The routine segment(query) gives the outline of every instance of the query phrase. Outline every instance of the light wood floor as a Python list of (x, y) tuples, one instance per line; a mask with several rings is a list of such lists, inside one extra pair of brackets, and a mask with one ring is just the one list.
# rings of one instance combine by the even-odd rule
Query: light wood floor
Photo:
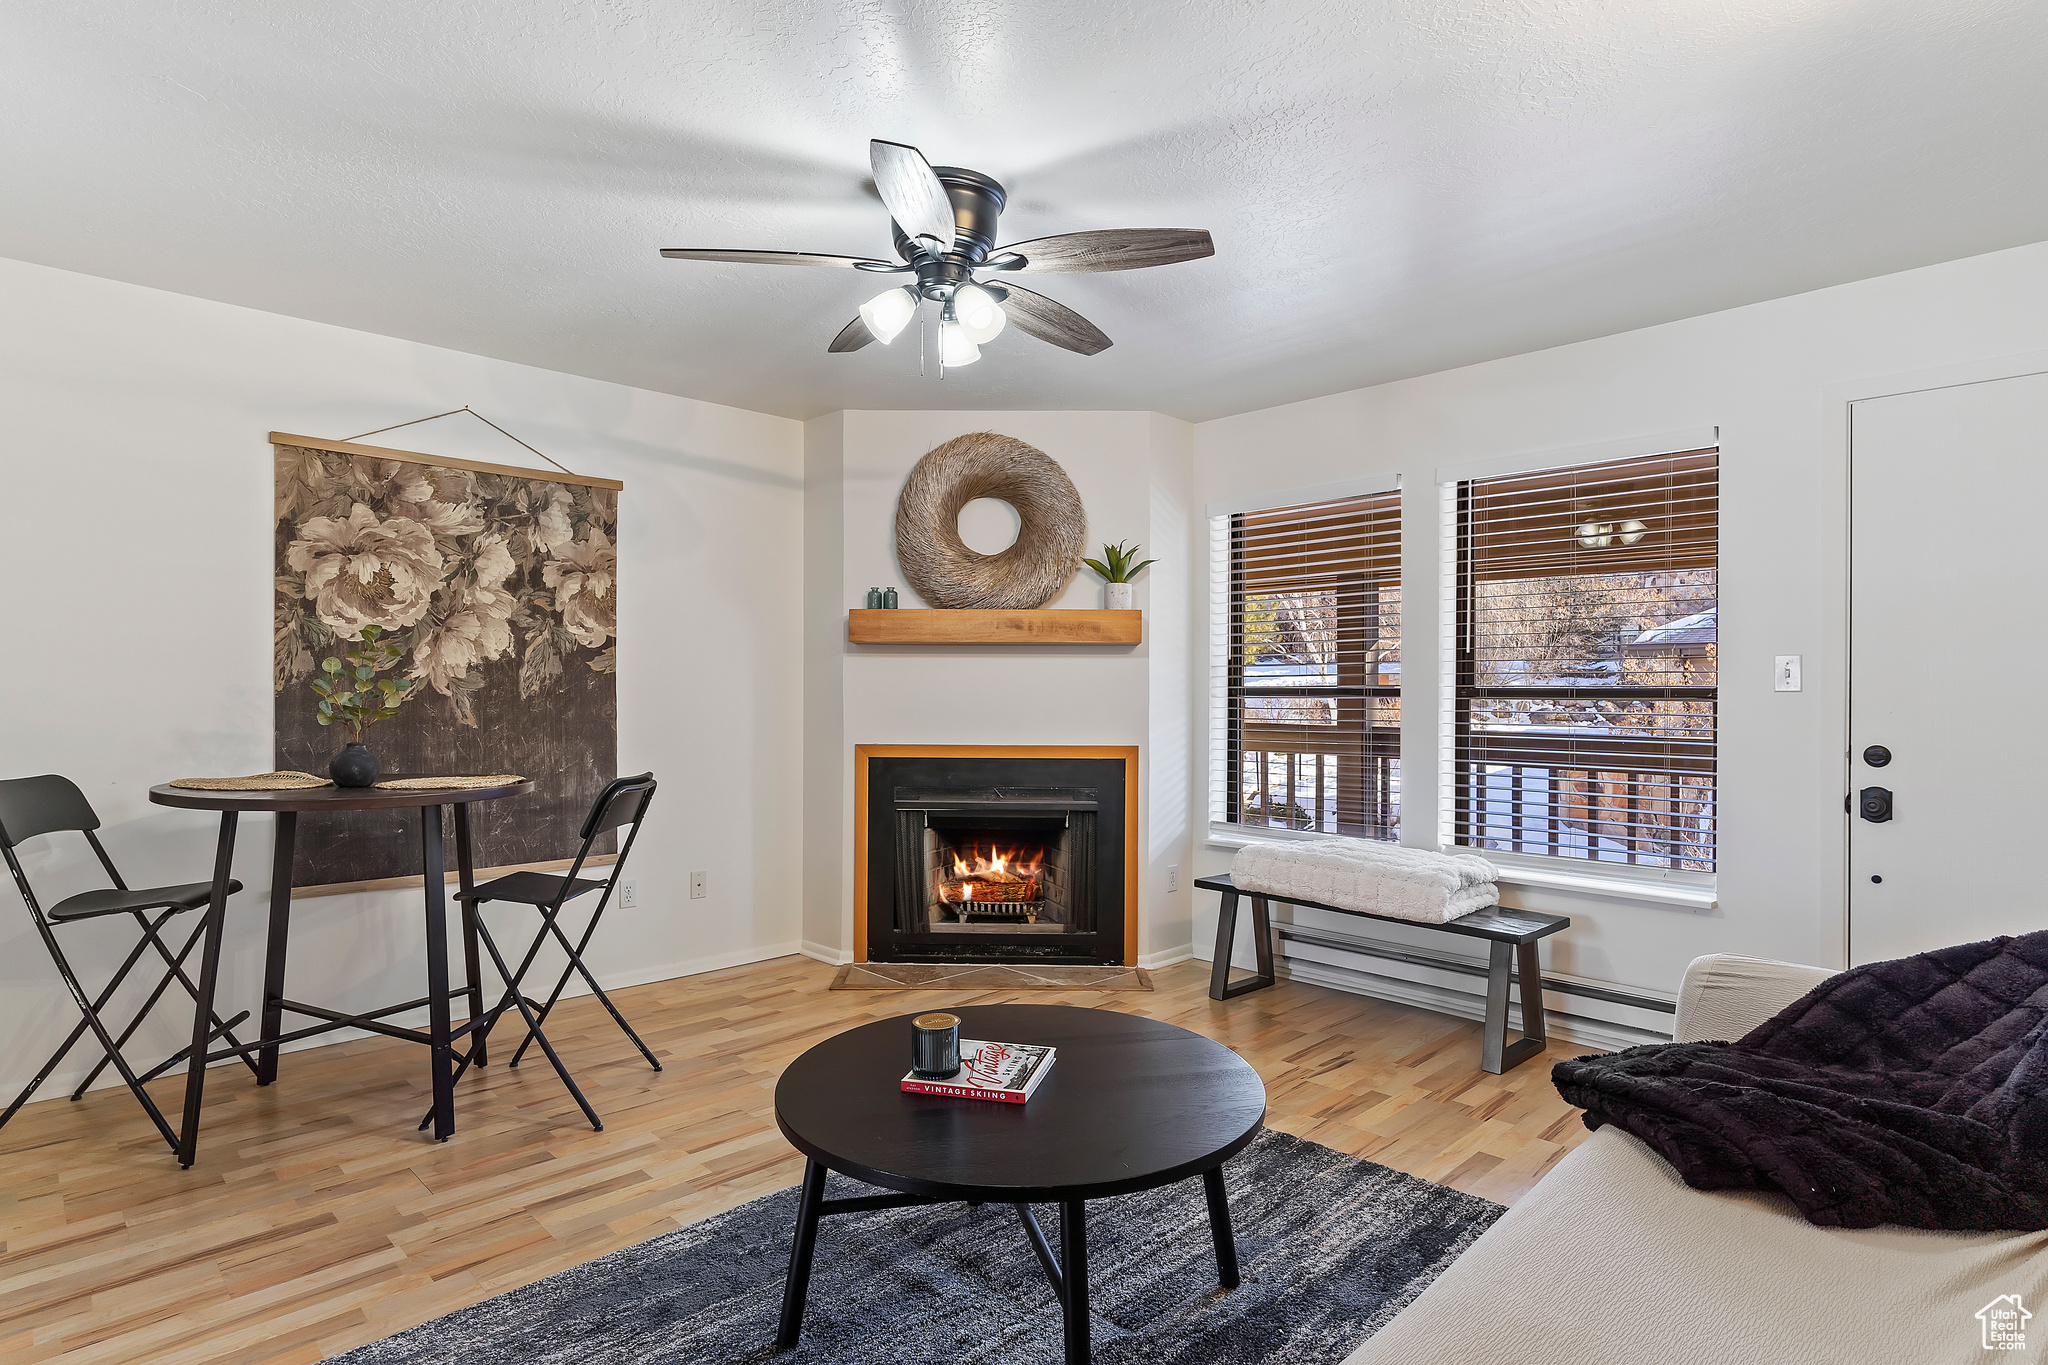
[[(1094, 1005), (1168, 1020), (1226, 1042), (1256, 1066), (1268, 1085), (1270, 1126), (1485, 1197), (1511, 1202), (1586, 1134), (1548, 1082), (1549, 1061), (1588, 1050), (1566, 1043), (1498, 1078), (1477, 1069), (1478, 1025), (1295, 982), (1222, 1004), (1206, 999), (1206, 965), (1194, 962), (1156, 972), (1157, 992), (828, 992), (833, 969), (804, 958), (785, 959), (623, 991), (616, 998), (667, 1068), (653, 1074), (591, 1000), (567, 1002), (552, 1033), (607, 1124), (593, 1134), (541, 1058), (462, 1081), (455, 1139), (439, 1146), (412, 1129), (426, 1105), (426, 1064), (415, 1045), (372, 1039), (284, 1057), (277, 1086), (258, 1089), (240, 1067), (213, 1072), (197, 1167), (182, 1172), (123, 1088), (35, 1103), (0, 1132), (0, 1360), (10, 1362), (313, 1362), (797, 1182), (801, 1165), (772, 1122), (772, 1088), (783, 1066), (817, 1040), (858, 1023), (919, 1009), (1006, 1000)], [(178, 1085), (159, 1081), (152, 1093), (174, 1115)]]

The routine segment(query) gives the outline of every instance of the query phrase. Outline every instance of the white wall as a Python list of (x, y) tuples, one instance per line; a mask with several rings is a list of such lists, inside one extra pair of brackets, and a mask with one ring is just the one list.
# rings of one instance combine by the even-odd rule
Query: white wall
[[(1522, 891), (1520, 904), (1574, 915), (1573, 930), (1549, 941), (1548, 960), (1565, 973), (1669, 994), (1691, 956), (1729, 950), (1833, 966), (1843, 960), (1845, 637), (1843, 393), (1830, 390), (1880, 377), (2048, 349), (2048, 243), (1883, 277), (1630, 333), (1201, 424), (1194, 431), (1196, 498), (1203, 503), (1390, 470), (1404, 474), (1407, 488), (1405, 842), (1435, 845), (1434, 704), (1437, 535), (1432, 477), (1437, 466), (1715, 425), (1722, 435), (1720, 908), (1702, 914), (1624, 899)], [(1805, 655), (1805, 690), (1780, 694), (1772, 689), (1773, 655)], [(1198, 898), (1197, 945), (1210, 941), (1215, 897)], [(1222, 869), (1229, 852), (1206, 848), (1203, 869)], [(1552, 998), (1569, 1010), (1599, 1013), (1581, 1000)]]
[[(788, 823), (799, 750), (803, 426), (798, 422), (3, 260), (0, 267), (0, 455), (8, 514), (0, 561), (7, 582), (8, 667), (0, 672), (0, 776), (61, 772), (78, 780), (103, 817), (105, 842), (133, 885), (205, 879), (210, 871), (215, 818), (148, 805), (146, 787), (178, 776), (259, 772), (271, 765), (270, 611), (271, 429), (337, 438), (469, 403), (578, 472), (621, 478), (620, 771), (655, 770), (663, 785), (630, 867), (640, 905), (612, 909), (590, 956), (602, 980), (644, 981), (791, 952), (798, 938), (800, 883)], [(349, 1009), (418, 996), (424, 973), (417, 891), (298, 901), (290, 993)], [(0, 913), (0, 1089), (11, 1095), (77, 1020), (22, 907)], [(230, 901), (221, 1013), (257, 1006), (270, 820), (246, 819), (234, 867), (248, 889)], [(529, 465), (531, 457), (471, 418), (449, 419), (374, 439), (425, 452)], [(51, 835), (23, 846), (24, 864), (46, 903), (95, 883), (82, 840)], [(134, 929), (94, 922), (63, 933), (88, 984), (105, 979)], [(189, 1038), (190, 1009), (170, 998), (130, 1054), (146, 1065)], [(41, 1094), (52, 1095), (95, 1058), (84, 1049)], [(688, 872), (709, 873), (707, 898), (687, 900)]]
[[(1143, 412), (847, 412), (811, 421), (809, 509), (815, 518), (806, 537), (815, 554), (838, 542), (837, 583), (814, 561), (808, 598), (810, 646), (832, 662), (810, 672), (806, 769), (814, 836), (807, 838), (806, 938), (826, 957), (846, 952), (853, 942), (852, 817), (855, 744), (1015, 744), (1138, 745), (1141, 750), (1139, 955), (1147, 963), (1177, 960), (1188, 952), (1191, 898), (1184, 877), (1177, 891), (1166, 891), (1166, 867), (1187, 867), (1191, 851), (1187, 801), (1193, 690), (1189, 577), (1192, 567), (1189, 424)], [(963, 433), (994, 430), (1032, 444), (1060, 463), (1074, 481), (1088, 515), (1088, 544), (1135, 539), (1160, 560), (1136, 582), (1136, 603), (1145, 613), (1146, 642), (1139, 646), (860, 646), (845, 642), (846, 611), (863, 604), (867, 587), (897, 585), (905, 608), (923, 605), (895, 565), (894, 504), (911, 467), (931, 448)], [(1101, 581), (1085, 569), (1050, 607), (1100, 607)]]

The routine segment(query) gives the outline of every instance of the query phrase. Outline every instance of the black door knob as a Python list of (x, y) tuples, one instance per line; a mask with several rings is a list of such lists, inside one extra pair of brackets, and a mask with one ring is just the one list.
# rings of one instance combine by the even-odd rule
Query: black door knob
[(1866, 787), (1860, 792), (1858, 800), (1859, 814), (1864, 820), (1875, 823), (1888, 822), (1892, 817), (1892, 794), (1890, 790), (1880, 787)]
[(1888, 765), (1892, 760), (1891, 750), (1882, 745), (1870, 745), (1863, 752), (1863, 761), (1871, 767), (1882, 767)]

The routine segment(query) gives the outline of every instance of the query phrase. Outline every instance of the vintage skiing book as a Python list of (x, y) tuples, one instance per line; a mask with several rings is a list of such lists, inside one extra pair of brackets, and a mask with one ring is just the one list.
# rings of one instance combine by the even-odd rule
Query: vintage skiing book
[(908, 1073), (899, 1084), (903, 1091), (982, 1099), (1022, 1104), (1032, 1095), (1054, 1063), (1057, 1049), (1045, 1046), (962, 1039), (959, 1044), (962, 1063), (960, 1071), (948, 1079), (928, 1080)]

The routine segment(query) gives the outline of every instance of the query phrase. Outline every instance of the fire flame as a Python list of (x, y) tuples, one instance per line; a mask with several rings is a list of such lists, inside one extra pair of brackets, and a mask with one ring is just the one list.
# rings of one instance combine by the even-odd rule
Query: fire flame
[[(1034, 901), (1039, 899), (1039, 883), (1044, 855), (1043, 849), (1001, 848), (991, 846), (985, 851), (978, 844), (969, 848), (964, 858), (958, 850), (952, 851), (950, 876), (940, 876), (937, 889), (939, 900), (954, 904), (975, 900)], [(977, 887), (987, 888), (978, 896)]]

